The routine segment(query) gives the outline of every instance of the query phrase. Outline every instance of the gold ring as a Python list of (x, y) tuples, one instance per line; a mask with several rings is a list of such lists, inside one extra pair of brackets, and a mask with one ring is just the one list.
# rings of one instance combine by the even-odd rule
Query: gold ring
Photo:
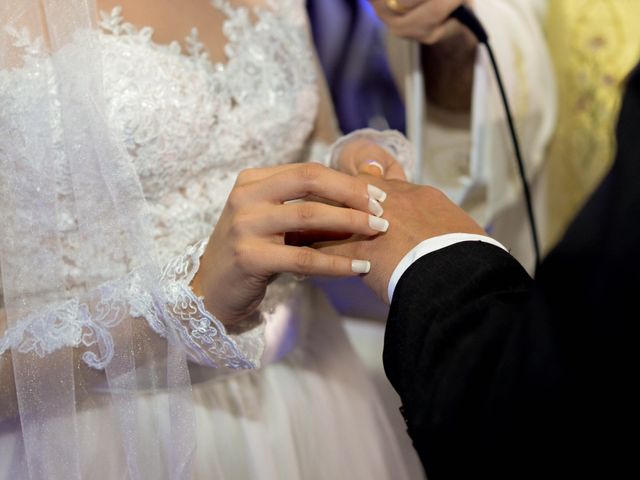
[(396, 14), (403, 14), (407, 12), (408, 10), (404, 7), (401, 5), (399, 0), (385, 0), (385, 4), (387, 8), (391, 11)]

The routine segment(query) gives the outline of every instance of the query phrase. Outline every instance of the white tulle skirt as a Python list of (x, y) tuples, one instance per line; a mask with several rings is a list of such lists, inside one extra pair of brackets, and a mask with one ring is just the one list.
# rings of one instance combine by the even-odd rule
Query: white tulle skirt
[[(194, 454), (193, 479), (349, 480), (408, 479), (409, 475), (395, 435), (366, 371), (350, 344), (339, 317), (319, 292), (308, 286), (299, 289), (292, 313), (300, 319), (295, 330), (295, 347), (281, 359), (259, 370), (222, 376), (217, 372), (202, 368), (192, 368), (192, 391), (195, 408), (197, 450)], [(116, 444), (121, 434), (101, 406), (100, 395), (95, 395), (90, 406), (79, 413), (78, 423), (88, 448), (84, 455), (83, 479), (127, 479), (127, 469), (120, 445)], [(18, 426), (5, 422), (0, 433), (0, 479), (15, 479), (25, 472), (21, 458), (23, 449)], [(154, 417), (154, 404), (165, 401), (161, 395), (139, 395), (137, 418), (144, 430), (145, 414), (150, 426), (159, 420)], [(167, 477), (161, 458), (150, 458), (140, 462), (146, 467), (143, 478), (158, 479)], [(156, 441), (157, 430), (150, 429), (148, 441)]]

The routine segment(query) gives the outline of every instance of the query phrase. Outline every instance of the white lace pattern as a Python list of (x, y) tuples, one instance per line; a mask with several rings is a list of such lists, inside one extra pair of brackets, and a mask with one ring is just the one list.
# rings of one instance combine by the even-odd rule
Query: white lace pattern
[(207, 242), (203, 241), (188, 248), (185, 254), (174, 259), (165, 266), (158, 281), (163, 287), (167, 304), (161, 311), (157, 310), (153, 296), (143, 288), (141, 280), (134, 272), (124, 280), (105, 284), (81, 300), (76, 298), (24, 319), (17, 325), (7, 330), (0, 340), (0, 355), (10, 349), (25, 353), (33, 353), (42, 357), (61, 348), (82, 346), (87, 349), (82, 358), (89, 367), (100, 369), (110, 362), (114, 353), (113, 341), (110, 330), (127, 318), (139, 319), (144, 318), (152, 329), (163, 337), (167, 337), (167, 329), (172, 329), (181, 340), (191, 361), (210, 367), (224, 366), (235, 369), (251, 369), (258, 365), (265, 344), (255, 339), (256, 333), (247, 336), (252, 340), (251, 349), (245, 340), (245, 350), (241, 351), (233, 338), (227, 334), (222, 323), (206, 310), (202, 299), (196, 296), (189, 286), (199, 266), (199, 261)]
[[(81, 240), (74, 217), (74, 205), (64, 201), (71, 191), (70, 174), (57, 167), (56, 181), (60, 206), (58, 222), (65, 263), (65, 281), (70, 300), (49, 307), (11, 327), (0, 338), (0, 354), (10, 349), (42, 356), (66, 346), (88, 348), (82, 358), (90, 367), (101, 368), (108, 363), (113, 349), (112, 329), (126, 318), (144, 317), (157, 334), (166, 335), (169, 328), (178, 334), (192, 360), (205, 365), (250, 368), (257, 366), (263, 345), (260, 326), (235, 337), (227, 333), (221, 323), (210, 314), (188, 286), (197, 268), (204, 238), (209, 238), (239, 171), (247, 167), (259, 167), (299, 161), (314, 122), (318, 103), (317, 80), (303, 4), (300, 0), (268, 1), (268, 7), (253, 10), (232, 7), (227, 0), (211, 0), (212, 5), (228, 15), (222, 29), (228, 40), (225, 51), (229, 61), (225, 64), (211, 62), (195, 30), (186, 41), (187, 53), (183, 53), (177, 41), (166, 46), (153, 42), (151, 27), (137, 28), (123, 21), (121, 8), (101, 14), (103, 71), (108, 120), (112, 135), (121, 142), (135, 165), (149, 208), (152, 231), (160, 261), (166, 265), (159, 282), (171, 301), (163, 312), (155, 311), (157, 304), (134, 273), (86, 293), (80, 280), (80, 264), (74, 260), (74, 248)], [(53, 97), (58, 89), (48, 56), (42, 55), (42, 42), (23, 30), (13, 32), (16, 45), (24, 50), (24, 66), (0, 72), (0, 152), (21, 152), (21, 128), (5, 121), (37, 102), (39, 78), (48, 78)], [(53, 142), (62, 156), (60, 119), (52, 108)], [(22, 248), (39, 249), (25, 238)]]

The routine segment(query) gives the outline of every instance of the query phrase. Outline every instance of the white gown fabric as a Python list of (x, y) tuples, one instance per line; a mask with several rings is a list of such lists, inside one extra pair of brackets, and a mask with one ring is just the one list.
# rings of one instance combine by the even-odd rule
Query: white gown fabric
[[(348, 341), (340, 319), (318, 291), (305, 282), (282, 281), (271, 287), (264, 309), (264, 323), (238, 335), (227, 335), (189, 292), (188, 284), (197, 267), (198, 259), (240, 170), (306, 160), (306, 152), (311, 151), (310, 135), (318, 109), (318, 84), (303, 1), (295, 0), (273, 2), (257, 13), (233, 6), (225, 0), (212, 0), (212, 8), (219, 8), (229, 17), (224, 25), (228, 63), (219, 65), (209, 59), (195, 32), (187, 39), (188, 53), (176, 43), (164, 46), (153, 42), (151, 28), (136, 28), (123, 21), (120, 9), (102, 14), (100, 40), (102, 47), (104, 88), (108, 125), (112, 137), (123, 146), (135, 166), (150, 212), (153, 238), (165, 280), (173, 288), (176, 316), (191, 308), (202, 315), (202, 334), (215, 333), (223, 342), (214, 355), (194, 328), (186, 338), (191, 386), (184, 392), (192, 409), (194, 439), (175, 436), (175, 442), (190, 441), (196, 450), (187, 449), (189, 467), (168, 472), (164, 459), (181, 445), (171, 445), (174, 423), (158, 415), (170, 400), (148, 377), (149, 389), (137, 391), (127, 408), (134, 410), (140, 452), (133, 467), (121, 425), (114, 421), (110, 397), (114, 393), (99, 382), (89, 382), (75, 418), (79, 465), (72, 468), (77, 478), (106, 479), (124, 478), (269, 479), (403, 479), (408, 477), (392, 431), (375, 392)], [(21, 422), (26, 420), (4, 413), (0, 419), (0, 479), (42, 478), (27, 462)], [(0, 73), (0, 112), (8, 116), (30, 96), (28, 69)], [(50, 339), (38, 336), (37, 322), (26, 329), (7, 329), (0, 338), (0, 354), (16, 348), (22, 353), (43, 354)], [(27, 55), (37, 56), (37, 44), (19, 32), (15, 32)], [(180, 417), (180, 403), (172, 404), (172, 421)], [(65, 276), (73, 282), (75, 265), (68, 264)], [(73, 235), (66, 236), (64, 221), (60, 230), (73, 249)], [(55, 431), (56, 419), (50, 419), (45, 432)], [(262, 363), (262, 368), (242, 371), (235, 368), (249, 368)], [(49, 455), (56, 445), (47, 445)]]

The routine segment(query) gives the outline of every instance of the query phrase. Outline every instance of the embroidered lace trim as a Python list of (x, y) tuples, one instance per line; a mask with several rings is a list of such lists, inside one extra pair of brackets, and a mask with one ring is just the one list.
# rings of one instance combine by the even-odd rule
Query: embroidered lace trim
[(201, 298), (197, 297), (189, 286), (199, 266), (200, 258), (206, 246), (206, 240), (188, 248), (185, 254), (174, 259), (165, 266), (159, 279), (167, 304), (159, 310), (154, 296), (144, 288), (142, 279), (134, 272), (122, 280), (106, 283), (88, 294), (84, 299), (74, 298), (23, 319), (15, 326), (8, 329), (0, 340), (0, 355), (11, 349), (25, 354), (32, 353), (41, 357), (65, 347), (83, 347), (87, 349), (82, 356), (83, 361), (92, 368), (103, 369), (114, 356), (114, 341), (111, 330), (126, 319), (145, 319), (154, 332), (166, 338), (170, 330), (174, 331), (185, 347), (190, 360), (206, 366), (215, 367), (223, 366), (234, 369), (251, 369), (257, 367), (264, 348), (263, 334), (264, 322), (239, 336), (237, 341), (228, 334), (220, 321), (207, 311)]

